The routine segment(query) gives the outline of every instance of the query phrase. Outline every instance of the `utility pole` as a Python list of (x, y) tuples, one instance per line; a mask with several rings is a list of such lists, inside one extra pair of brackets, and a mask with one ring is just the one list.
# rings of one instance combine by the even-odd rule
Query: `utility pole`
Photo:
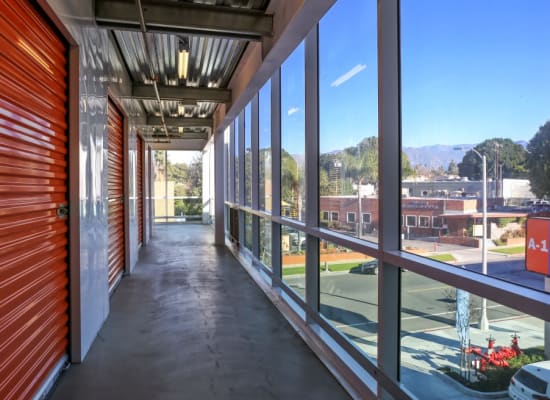
[[(487, 275), (487, 226), (487, 165), (486, 156), (480, 154), (477, 150), (473, 149), (471, 150), (482, 159), (482, 178), (483, 182), (482, 195), (482, 223), (483, 227), (482, 250), (482, 274)], [(487, 299), (482, 297), (481, 312), (479, 326), (480, 331), (488, 331), (489, 325), (487, 314)]]

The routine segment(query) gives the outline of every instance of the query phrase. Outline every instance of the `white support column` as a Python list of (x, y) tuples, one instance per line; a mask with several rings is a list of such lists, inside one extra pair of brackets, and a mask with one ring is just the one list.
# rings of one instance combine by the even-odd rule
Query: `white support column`
[(236, 123), (232, 122), (229, 127), (229, 160), (228, 183), (229, 187), (228, 188), (228, 200), (232, 202), (236, 202), (237, 197), (235, 193), (235, 134), (236, 136), (235, 124)]
[[(245, 128), (244, 109), (239, 113), (238, 126), (236, 126), (236, 133), (239, 139), (238, 145), (239, 149), (238, 168), (239, 166), (239, 185), (238, 200), (239, 205), (242, 206), (245, 204), (245, 176), (246, 178), (245, 169)], [(242, 249), (245, 242), (245, 217), (243, 211), (239, 211), (239, 243)]]
[(208, 142), (204, 149), (202, 153), (202, 203), (202, 224), (209, 224), (209, 205), (210, 191), (209, 193), (210, 186), (209, 182), (210, 176), (210, 161), (209, 163), (211, 149), (210, 148), (211, 142)]
[[(251, 148), (252, 158), (251, 156), (252, 166), (251, 186), (252, 194), (252, 209), (259, 210), (259, 96), (257, 92), (251, 102)], [(252, 239), (253, 237), (252, 250), (253, 254), (258, 260), (260, 255), (260, 217), (253, 215), (252, 220)]]
[[(400, 87), (399, 0), (386, 0), (378, 2), (378, 45), (379, 97), (379, 192), (380, 248), (383, 253), (400, 249), (400, 185), (401, 173), (400, 106)], [(379, 313), (378, 320), (378, 343), (379, 347), (378, 362), (380, 367), (388, 377), (399, 380), (400, 356), (400, 272), (396, 266), (385, 263), (380, 270), (378, 288)], [(391, 397), (381, 388), (382, 399)]]
[[(305, 39), (305, 185), (306, 211), (305, 218), (307, 227), (318, 227), (319, 223), (319, 121), (318, 85), (319, 75), (318, 44), (318, 25), (315, 26)], [(307, 311), (316, 315), (319, 310), (319, 239), (309, 234), (306, 237), (306, 293), (305, 297), (308, 307)]]
[[(545, 331), (544, 348), (544, 353), (547, 359), (550, 359), (550, 321), (545, 321), (544, 326), (545, 324), (544, 333)], [(546, 276), (545, 277), (545, 290), (546, 292), (550, 292), (550, 277)]]
[[(271, 142), (272, 164), (272, 216), (281, 216), (281, 84), (280, 67), (275, 73), (271, 79)], [(275, 288), (279, 286), (282, 273), (281, 242), (281, 226), (277, 223), (272, 223), (272, 269), (273, 275), (272, 284)]]
[(214, 140), (214, 152), (215, 154), (214, 158), (215, 178), (215, 191), (214, 195), (215, 205), (215, 244), (219, 246), (223, 246), (225, 242), (224, 225), (225, 221), (224, 214), (224, 149), (225, 144), (224, 141), (224, 132), (216, 132)]

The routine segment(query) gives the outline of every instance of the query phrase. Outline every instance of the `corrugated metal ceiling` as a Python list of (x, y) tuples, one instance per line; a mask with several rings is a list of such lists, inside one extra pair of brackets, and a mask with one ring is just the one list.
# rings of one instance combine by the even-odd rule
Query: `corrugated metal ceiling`
[[(248, 41), (241, 39), (193, 34), (189, 35), (147, 32), (144, 36), (140, 31), (115, 30), (114, 35), (130, 75), (134, 83), (152, 84), (150, 62), (158, 85), (203, 88), (226, 88), (245, 49)], [(161, 100), (162, 104), (153, 100), (133, 100), (129, 105), (134, 111), (138, 101), (149, 116), (160, 116), (160, 109), (164, 110), (164, 117), (178, 117), (211, 118), (217, 107), (217, 103), (205, 102), (182, 102)], [(250, 9), (255, 10), (265, 10), (270, 0), (185, 0), (181, 2), (213, 6)], [(178, 62), (179, 42), (182, 37), (189, 42), (189, 63), (187, 81), (178, 80)], [(185, 128), (183, 132), (204, 132), (206, 128)], [(148, 132), (158, 131), (158, 127), (142, 128)], [(177, 136), (181, 136), (181, 131), (176, 128)], [(147, 54), (148, 48), (151, 54)], [(170, 127), (169, 132), (174, 131)]]

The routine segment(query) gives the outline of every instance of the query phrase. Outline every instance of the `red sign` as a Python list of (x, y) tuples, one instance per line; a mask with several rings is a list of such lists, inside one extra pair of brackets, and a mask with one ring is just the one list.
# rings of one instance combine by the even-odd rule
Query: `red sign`
[(539, 273), (550, 276), (550, 259), (549, 255), (550, 239), (550, 219), (546, 218), (528, 218), (527, 223), (526, 250), (526, 269), (530, 271)]

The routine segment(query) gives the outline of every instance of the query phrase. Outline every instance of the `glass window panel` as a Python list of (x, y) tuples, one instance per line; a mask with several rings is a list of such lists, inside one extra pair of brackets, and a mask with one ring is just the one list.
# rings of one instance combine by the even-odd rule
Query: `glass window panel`
[(282, 272), (282, 280), (297, 293), (304, 299), (305, 293), (305, 255), (306, 237), (305, 233), (286, 226), (282, 226), (281, 231)]
[(550, 30), (546, 29), (550, 6), (549, 1), (535, 0), (524, 5), (514, 1), (495, 2), (490, 0), (439, 1), (435, 0), (401, 0), (402, 150), (406, 157), (402, 171), (402, 209), (404, 213), (420, 217), (415, 226), (407, 221), (403, 228), (402, 248), (419, 250), (473, 270), (538, 289), (543, 289), (543, 277), (528, 272), (527, 227), (530, 216), (548, 215), (549, 207), (540, 198), (549, 196), (548, 173), (540, 173), (550, 165), (550, 150), (541, 143), (550, 139), (550, 97), (546, 95), (550, 89)]
[(230, 192), (229, 188), (231, 187), (233, 178), (229, 172), (230, 170), (230, 157), (229, 138), (230, 130), (228, 126), (224, 132), (224, 168), (225, 166), (224, 177), (225, 180), (224, 185), (224, 201), (230, 201)]
[(166, 150), (154, 150), (153, 154), (154, 162), (154, 182), (152, 190), (153, 192), (153, 204), (154, 222), (166, 222), (168, 204), (167, 199), (167, 195), (166, 164)]
[[(419, 399), (440, 399), (443, 392), (446, 398), (465, 398), (465, 386), (477, 391), (484, 392), (507, 391), (513, 373), (523, 364), (544, 360), (544, 321), (492, 301), (487, 301), (487, 314), (490, 328), (486, 331), (479, 330), (479, 322), (482, 304), (480, 298), (469, 293), (427, 278), (409, 271), (402, 273), (401, 307), (401, 382)], [(518, 347), (524, 353), (518, 356), (514, 342), (515, 337), (519, 340)], [(501, 355), (510, 367), (505, 367), (498, 359)], [(490, 346), (489, 339), (495, 340)], [(474, 398), (483, 398), (480, 394)], [(442, 379), (445, 374), (447, 379)]]
[(377, 358), (378, 292), (377, 288), (378, 260), (327, 241), (320, 241), (320, 312), (335, 328), (343, 333), (352, 342), (369, 356), (373, 358)]
[(271, 81), (269, 80), (259, 92), (259, 178), (260, 182), (259, 193), (259, 207), (261, 210), (272, 211), (272, 200), (271, 147)]
[(244, 118), (245, 130), (245, 205), (251, 206), (252, 202), (252, 164), (251, 141), (252, 136), (251, 115), (251, 104), (249, 103), (245, 108)]
[[(320, 209), (339, 213), (344, 219), (321, 220), (321, 226), (374, 242), (378, 241), (378, 101), (376, 1), (341, 0), (336, 3), (319, 23), (319, 50), (320, 134), (319, 180), (320, 184)], [(346, 218), (350, 211), (360, 215), (366, 212), (372, 217), (368, 222)]]
[(239, 157), (240, 155), (239, 136), (238, 130), (239, 126), (239, 117), (237, 117), (234, 122), (234, 128), (235, 126), (234, 133), (234, 182), (235, 186), (234, 189), (235, 203), (239, 203), (239, 184), (240, 186), (239, 177)]
[(281, 66), (281, 147), (281, 215), (303, 221), (305, 214), (304, 172), (305, 168), (305, 72), (304, 43), (302, 42)]
[(174, 222), (185, 222), (202, 220), (203, 207), (202, 196), (203, 161), (201, 152), (179, 151), (167, 151), (167, 161), (168, 204), (170, 213), (167, 217)]
[(252, 215), (248, 213), (245, 213), (244, 224), (245, 222), (245, 246), (248, 250), (252, 251), (253, 242), (252, 225)]
[(153, 193), (155, 222), (185, 222), (202, 220), (202, 165), (203, 165), (201, 152), (155, 150), (155, 179)]
[(224, 206), (224, 221), (225, 235), (228, 236), (229, 236), (230, 223), (230, 208), (226, 203)]
[(271, 270), (272, 264), (272, 249), (271, 251), (272, 229), (270, 220), (260, 219), (260, 261)]

